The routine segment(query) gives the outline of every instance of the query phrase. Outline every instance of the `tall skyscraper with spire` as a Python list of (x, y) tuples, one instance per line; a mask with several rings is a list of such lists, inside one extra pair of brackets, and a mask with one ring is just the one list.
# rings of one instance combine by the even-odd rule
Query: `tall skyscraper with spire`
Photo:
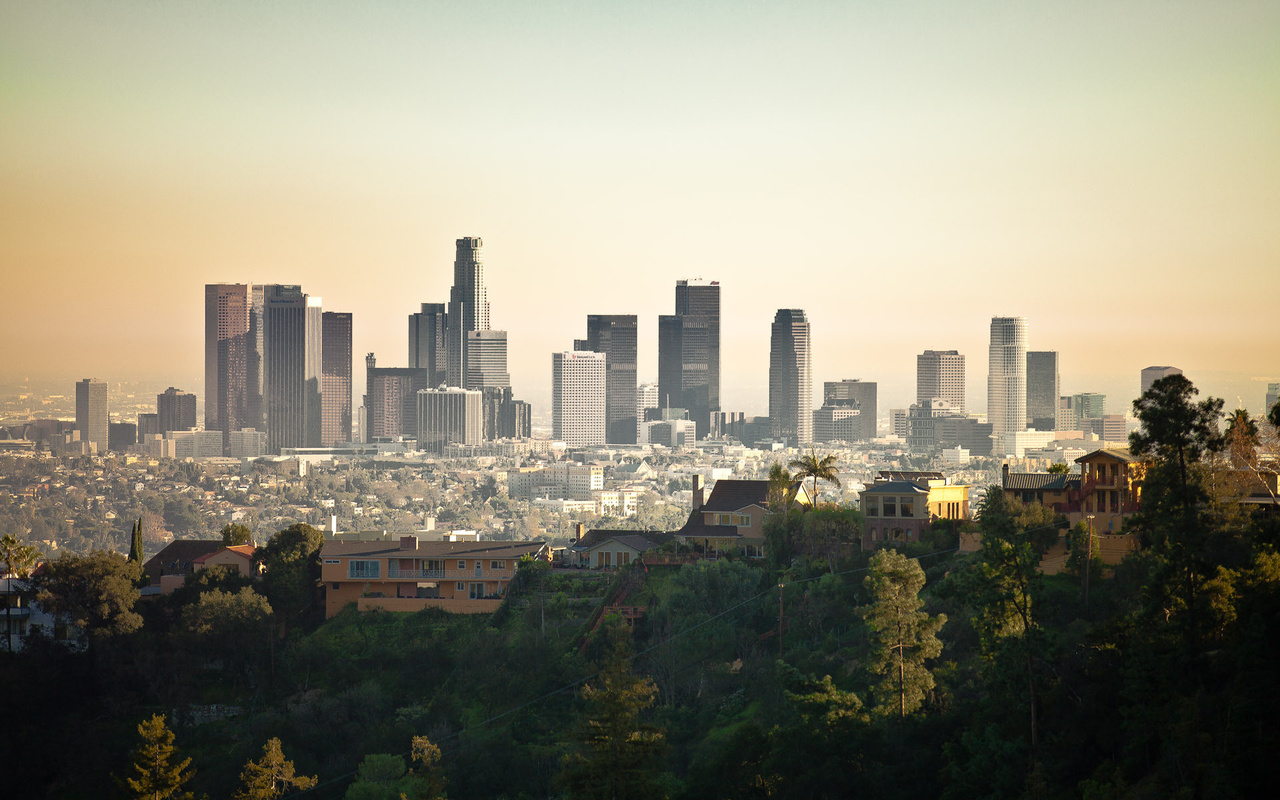
[(804, 311), (799, 309), (779, 309), (776, 313), (771, 332), (769, 388), (769, 414), (772, 435), (776, 438), (785, 438), (790, 446), (809, 446), (813, 441), (813, 400), (810, 326)]
[(1026, 397), (1027, 339), (1027, 321), (1025, 317), (992, 317), (990, 328), (988, 390), (988, 421), (992, 426), (992, 434), (995, 440), (994, 455), (1001, 456), (1011, 451), (1012, 434), (1026, 429), (1027, 409)]
[(720, 285), (718, 281), (707, 283), (679, 280), (676, 285), (675, 314), (659, 316), (659, 401), (661, 406), (685, 408), (696, 425), (698, 439), (709, 433), (711, 413), (720, 411)]
[(482, 255), (483, 241), (478, 237), (464, 237), (457, 240), (454, 267), (454, 282), (450, 292), (446, 321), (447, 341), (446, 345), (447, 367), (446, 382), (451, 386), (467, 388), (468, 365), (467, 360), (467, 332), (489, 329), (489, 307)]

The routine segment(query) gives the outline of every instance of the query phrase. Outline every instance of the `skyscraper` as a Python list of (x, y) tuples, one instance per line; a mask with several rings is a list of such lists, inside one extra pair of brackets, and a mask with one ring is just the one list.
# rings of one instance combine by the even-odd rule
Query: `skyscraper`
[(1263, 417), (1280, 401), (1280, 383), (1268, 383), (1265, 397)]
[(636, 394), (637, 388), (637, 315), (587, 315), (587, 339), (575, 341), (575, 349), (606, 354), (606, 442), (613, 444), (634, 444), (637, 440)]
[(417, 411), (418, 449), (433, 453), (442, 453), (448, 444), (479, 445), (482, 439), (482, 392), (454, 387), (447, 387), (442, 389), (428, 389), (417, 392)]
[(352, 314), (348, 312), (322, 312), (322, 323), (321, 420), (320, 446), (329, 446), (352, 441), (352, 430), (353, 363), (352, 342)]
[(321, 436), (322, 311), (320, 298), (307, 296), (297, 285), (269, 285), (264, 288), (264, 397), (268, 451), (277, 454), (283, 447), (319, 447)]
[(408, 316), (408, 367), (429, 370), (431, 386), (438, 386), (447, 382), (446, 321), (446, 303), (422, 303), (420, 312)]
[(454, 267), (454, 279), (446, 314), (446, 345), (447, 367), (446, 381), (450, 386), (465, 387), (468, 374), (466, 346), (468, 331), (489, 330), (489, 306), (484, 276), (484, 267), (481, 253), (483, 242), (479, 237), (464, 237), (456, 240), (456, 253)]
[(1041, 431), (1053, 431), (1058, 429), (1058, 411), (1060, 392), (1060, 377), (1059, 354), (1055, 351), (1028, 351), (1027, 356), (1027, 388), (1026, 392), (1027, 412), (1027, 423), (1030, 428)]
[(80, 433), (81, 441), (90, 442), (96, 445), (98, 455), (108, 452), (109, 442), (108, 407), (107, 402), (107, 384), (102, 380), (87, 378), (76, 383), (76, 428)]
[(1027, 320), (1023, 317), (993, 317), (990, 326), (988, 391), (988, 420), (992, 425), (998, 448), (992, 452), (998, 456), (1004, 455), (1012, 444), (1011, 434), (1025, 429), (1026, 417), (1026, 370)]
[(195, 394), (185, 392), (169, 386), (165, 392), (157, 396), (157, 414), (161, 433), (166, 434), (175, 431), (183, 431), (195, 429), (196, 424), (196, 411), (197, 399)]
[(857, 379), (845, 379), (840, 381), (829, 381), (824, 383), (824, 407), (847, 408), (855, 408), (859, 411), (854, 438), (858, 440), (871, 440), (876, 438), (876, 429), (878, 409), (878, 387), (876, 382), (864, 381)]
[(263, 425), (262, 393), (263, 389), (263, 337), (262, 322), (264, 286), (240, 284), (211, 284), (205, 286), (205, 429), (223, 431), (225, 440), (229, 432), (246, 428), (262, 429)]
[(606, 354), (586, 351), (553, 352), (553, 438), (564, 442), (571, 448), (601, 445), (605, 443)]
[(469, 331), (465, 334), (466, 372), (464, 388), (477, 390), (510, 388), (507, 354), (507, 332), (484, 329)]
[(1149, 366), (1141, 370), (1140, 379), (1141, 390), (1140, 395), (1145, 395), (1155, 381), (1173, 375), (1183, 375), (1182, 370), (1178, 368), (1170, 366)]
[(675, 314), (659, 316), (659, 390), (661, 407), (685, 407), (696, 424), (698, 439), (706, 436), (710, 428), (710, 413), (720, 410), (720, 284), (716, 281), (705, 284), (681, 280), (676, 283)]
[(646, 418), (646, 410), (659, 408), (659, 386), (655, 383), (646, 383), (637, 385), (636, 394), (636, 404), (635, 411), (636, 427), (635, 440), (638, 444), (643, 441), (642, 433)]
[(416, 368), (378, 367), (374, 353), (367, 353), (366, 358), (366, 393), (364, 397), (366, 441), (393, 440), (403, 437), (417, 440), (418, 401), (416, 396), (419, 391), (431, 388), (429, 370)]
[(772, 324), (770, 355), (769, 390), (769, 411), (772, 435), (776, 438), (783, 438), (792, 446), (805, 446), (813, 443), (813, 430), (810, 326), (804, 311), (799, 309), (779, 309)]
[(917, 404), (922, 405), (935, 398), (947, 401), (954, 413), (964, 414), (966, 406), (965, 357), (955, 350), (941, 351), (927, 350), (917, 357)]

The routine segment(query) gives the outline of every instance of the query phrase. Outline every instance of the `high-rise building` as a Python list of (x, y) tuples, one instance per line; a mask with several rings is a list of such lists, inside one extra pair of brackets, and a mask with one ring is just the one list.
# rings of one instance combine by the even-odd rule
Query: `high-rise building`
[(720, 409), (720, 282), (701, 283), (681, 280), (676, 283), (675, 314), (659, 316), (659, 389), (661, 406), (687, 408), (697, 427), (698, 439), (706, 436), (710, 428), (710, 413)]
[(137, 427), (135, 423), (117, 422), (111, 422), (108, 426), (108, 446), (111, 451), (123, 452), (137, 443)]
[(935, 397), (947, 401), (954, 413), (965, 414), (966, 405), (965, 357), (954, 350), (943, 351), (927, 350), (917, 356), (917, 404), (924, 404)]
[(76, 383), (76, 430), (80, 431), (80, 441), (96, 444), (98, 454), (105, 454), (109, 447), (109, 435), (107, 393), (107, 384), (99, 379), (86, 378)]
[(483, 410), (483, 425), (482, 436), (484, 440), (511, 439), (528, 439), (531, 435), (531, 409), (528, 403), (514, 399), (511, 387), (490, 387), (481, 389)]
[(587, 339), (575, 341), (575, 350), (605, 353), (606, 357), (606, 442), (613, 444), (634, 444), (637, 440), (636, 394), (637, 388), (637, 315), (587, 315)]
[(322, 306), (320, 298), (308, 296), (297, 285), (269, 285), (264, 288), (264, 400), (268, 451), (277, 454), (284, 447), (316, 447), (321, 443)]
[(641, 443), (641, 434), (646, 418), (646, 410), (659, 408), (659, 386), (655, 383), (637, 384), (636, 391), (636, 399), (635, 414), (636, 424), (635, 441)]
[(1057, 351), (1027, 351), (1027, 388), (1026, 392), (1027, 412), (1027, 423), (1030, 428), (1041, 431), (1052, 431), (1058, 429), (1058, 409), (1060, 393), (1060, 374), (1059, 355)]
[(1073, 404), (1077, 412), (1078, 419), (1100, 419), (1106, 414), (1106, 398), (1105, 394), (1089, 392), (1073, 395)]
[(193, 430), (196, 426), (196, 413), (197, 399), (195, 394), (182, 391), (172, 387), (168, 387), (165, 392), (157, 396), (157, 412), (161, 434), (165, 434), (175, 431)]
[(417, 391), (417, 437), (419, 450), (440, 454), (449, 444), (476, 445), (481, 444), (483, 423), (482, 392), (453, 387)]
[(454, 267), (454, 280), (446, 313), (446, 345), (447, 367), (446, 381), (449, 386), (465, 387), (468, 374), (466, 332), (489, 329), (489, 309), (482, 256), (483, 241), (478, 237), (465, 237), (456, 240), (456, 253)]
[(890, 428), (893, 435), (906, 440), (909, 434), (909, 409), (890, 409)]
[(223, 431), (225, 439), (228, 432), (248, 427), (261, 429), (264, 421), (262, 399), (264, 374), (263, 365), (263, 314), (265, 287), (258, 285), (232, 284), (210, 284), (205, 286), (205, 429)]
[(1269, 383), (1266, 390), (1264, 410), (1264, 416), (1269, 413), (1272, 408), (1280, 401), (1280, 383)]
[(352, 314), (348, 312), (322, 312), (321, 422), (321, 446), (327, 447), (352, 440), (353, 361), (352, 344)]
[(420, 312), (408, 316), (408, 367), (428, 370), (432, 387), (445, 384), (447, 380), (446, 321), (446, 303), (422, 303)]
[(1170, 366), (1149, 366), (1141, 370), (1140, 379), (1140, 384), (1141, 388), (1140, 395), (1145, 395), (1155, 381), (1173, 375), (1183, 375), (1182, 370), (1178, 368)]
[(829, 381), (824, 383), (823, 407), (855, 408), (859, 410), (854, 439), (868, 441), (876, 438), (876, 429), (878, 409), (878, 388), (876, 382), (864, 381), (857, 379), (846, 379), (839, 381)]
[(605, 443), (606, 354), (587, 351), (553, 352), (553, 438), (564, 442), (571, 448), (601, 445)]
[(813, 443), (812, 388), (812, 371), (810, 326), (804, 311), (800, 309), (778, 309), (771, 328), (769, 387), (769, 412), (772, 436), (786, 440), (790, 446), (805, 446)]
[(366, 356), (366, 392), (363, 403), (365, 411), (365, 440), (370, 441), (418, 438), (417, 422), (418, 416), (417, 395), (419, 391), (431, 388), (429, 370), (416, 368), (397, 368), (377, 367), (375, 354), (369, 352)]
[(997, 447), (994, 454), (1000, 456), (1007, 452), (1006, 436), (1026, 429), (1026, 376), (1027, 320), (1023, 317), (992, 317), (990, 328), (988, 390), (988, 420), (992, 425)]
[(466, 331), (465, 338), (466, 361), (467, 367), (464, 388), (476, 390), (510, 388), (507, 353), (507, 331), (485, 330)]

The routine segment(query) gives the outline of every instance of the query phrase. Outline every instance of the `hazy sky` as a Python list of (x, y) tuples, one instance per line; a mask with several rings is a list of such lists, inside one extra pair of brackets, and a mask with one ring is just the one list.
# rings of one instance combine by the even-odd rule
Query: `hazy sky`
[(958, 349), (967, 355), (971, 406), (985, 405), (987, 329), (991, 315), (1028, 316), (1031, 348), (1061, 351), (1064, 391), (1107, 391), (1121, 412), (1146, 364), (1176, 364), (1207, 390), (1261, 410), (1264, 378), (1280, 379), (1280, 3), (1180, 2), (505, 2), (0, 2), (0, 266), (6, 291), (0, 318), (0, 373), (160, 379), (200, 391), (205, 282), (296, 283), (354, 317), (357, 396), (367, 350), (386, 366), (406, 363), (406, 318), (421, 302), (447, 300), (456, 237), (483, 236), (493, 327), (507, 329), (516, 396), (549, 403), (551, 354), (583, 336), (588, 312), (640, 315), (640, 379), (656, 379), (656, 315), (672, 311), (676, 278), (722, 281), (724, 408), (766, 413), (769, 326), (777, 307), (805, 308), (815, 339), (814, 383), (851, 376), (881, 381), (881, 406), (900, 405), (914, 395), (914, 356), (923, 349)]

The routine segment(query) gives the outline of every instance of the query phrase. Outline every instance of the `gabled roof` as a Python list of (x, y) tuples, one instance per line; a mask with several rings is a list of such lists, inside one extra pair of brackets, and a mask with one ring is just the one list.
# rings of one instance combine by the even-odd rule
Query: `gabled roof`
[(691, 514), (689, 519), (683, 527), (675, 532), (676, 536), (687, 538), (739, 538), (741, 534), (739, 528), (735, 526), (719, 525), (706, 525), (704, 514), (699, 511)]
[(460, 542), (418, 541), (415, 549), (402, 549), (398, 541), (361, 541), (345, 542), (329, 541), (324, 544), (321, 551), (322, 558), (356, 557), (365, 558), (518, 558), (523, 555), (534, 555), (546, 547), (545, 541), (468, 541)]
[(144, 563), (143, 570), (153, 584), (158, 584), (162, 575), (186, 574), (197, 559), (213, 554), (224, 547), (222, 540), (198, 540), (185, 539), (173, 541)]
[(895, 480), (874, 484), (863, 490), (862, 494), (910, 494), (929, 495), (929, 490), (921, 487), (912, 481), (906, 480)]
[(584, 551), (610, 539), (621, 539), (626, 536), (639, 536), (651, 543), (646, 547), (654, 547), (659, 546), (672, 538), (672, 534), (663, 532), (649, 531), (640, 531), (629, 529), (594, 529), (587, 532), (568, 548), (577, 551)]
[(753, 505), (768, 508), (769, 480), (722, 479), (717, 481), (711, 494), (698, 512), (736, 512)]
[(202, 564), (208, 559), (225, 550), (239, 556), (251, 562), (256, 548), (254, 545), (234, 545), (228, 546), (212, 552), (204, 554), (192, 560), (192, 564)]
[(1139, 456), (1133, 454), (1129, 448), (1108, 448), (1095, 451), (1075, 459), (1076, 463), (1083, 463), (1100, 458), (1109, 458), (1126, 463), (1140, 463), (1150, 459)]
[(1004, 474), (1002, 488), (1008, 490), (1037, 490), (1060, 491), (1079, 487), (1081, 480), (1080, 475), (1040, 473), (1011, 473)]

